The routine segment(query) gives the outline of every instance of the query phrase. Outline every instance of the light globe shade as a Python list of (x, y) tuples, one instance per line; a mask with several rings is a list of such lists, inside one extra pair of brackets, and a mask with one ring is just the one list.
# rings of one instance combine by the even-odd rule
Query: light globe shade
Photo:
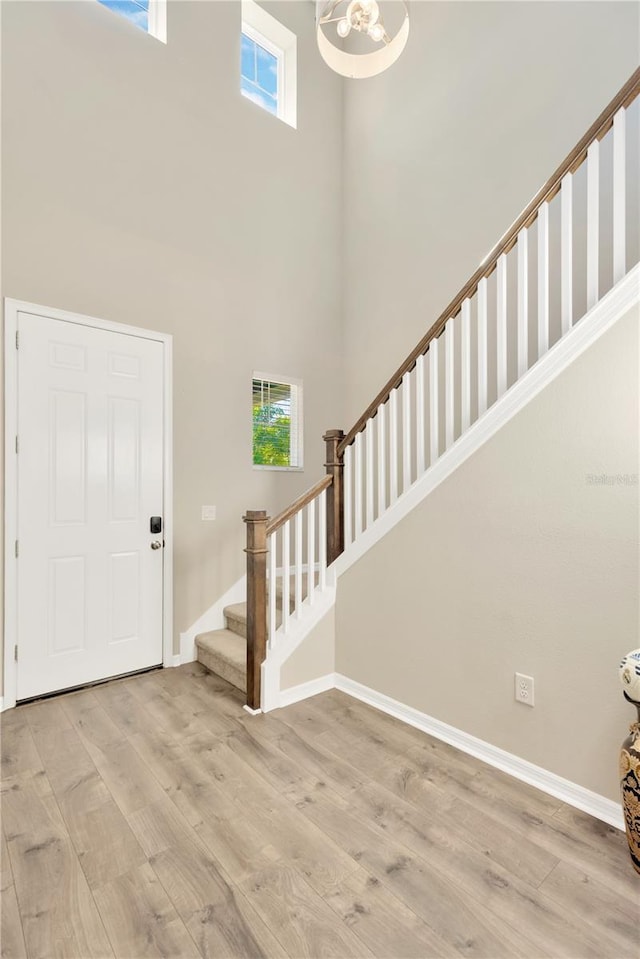
[(356, 54), (342, 50), (331, 42), (322, 29), (322, 17), (318, 18), (317, 29), (317, 43), (320, 54), (329, 67), (337, 73), (350, 79), (364, 79), (372, 77), (382, 72), (392, 65), (400, 56), (406, 45), (409, 33), (409, 17), (407, 3), (403, 1), (404, 17), (402, 24), (393, 38), (381, 48), (368, 53)]

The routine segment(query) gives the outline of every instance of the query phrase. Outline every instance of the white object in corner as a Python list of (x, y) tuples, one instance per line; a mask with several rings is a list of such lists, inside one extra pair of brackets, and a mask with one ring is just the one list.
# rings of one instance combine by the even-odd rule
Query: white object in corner
[(624, 830), (624, 824), (621, 805), (514, 755), (374, 690), (341, 674), (335, 674), (335, 688), (443, 741), (520, 780), (620, 830)]
[(224, 617), (224, 608), (230, 605), (246, 601), (246, 574), (237, 581), (204, 613), (190, 626), (188, 630), (180, 634), (180, 663), (186, 663), (195, 661), (197, 657), (195, 643), (196, 636), (203, 633), (224, 628), (225, 624)]
[(248, 712), (248, 713), (253, 716), (262, 714), (262, 709), (254, 709), (249, 706), (245, 704), (243, 707), (244, 710)]

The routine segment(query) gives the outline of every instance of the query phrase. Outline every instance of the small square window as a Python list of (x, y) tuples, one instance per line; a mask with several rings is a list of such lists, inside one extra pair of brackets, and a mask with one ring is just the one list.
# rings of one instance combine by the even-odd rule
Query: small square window
[(297, 40), (294, 34), (252, 0), (242, 0), (242, 17), (240, 75), (240, 90), (243, 96), (291, 126), (296, 127), (296, 56)]
[(166, 0), (98, 0), (101, 4), (125, 18), (144, 31), (152, 35), (157, 39), (166, 42)]
[(303, 450), (302, 445), (302, 381), (259, 373), (254, 373), (252, 383), (252, 447), (253, 465), (257, 468), (284, 469), (302, 469)]

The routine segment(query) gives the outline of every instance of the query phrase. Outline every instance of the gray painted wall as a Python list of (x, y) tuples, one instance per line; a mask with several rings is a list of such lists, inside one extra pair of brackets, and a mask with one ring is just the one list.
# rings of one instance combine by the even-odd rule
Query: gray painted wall
[[(639, 420), (640, 307), (632, 310), (339, 579), (336, 609), (336, 671), (611, 799), (618, 800), (617, 750), (634, 715), (622, 697), (616, 666), (623, 655), (637, 645), (640, 624), (639, 471)], [(534, 676), (536, 704), (533, 709), (514, 702), (514, 672)], [(590, 485), (588, 475), (636, 475), (636, 484)]]
[[(242, 513), (249, 507), (278, 511), (323, 474), (323, 431), (342, 423), (341, 388), (342, 87), (340, 79), (323, 65), (315, 46), (313, 7), (305, 2), (264, 4), (298, 36), (298, 130), (294, 130), (239, 96), (240, 3), (180, 1), (168, 4), (168, 45), (157, 42), (97, 2), (3, 2), (3, 157), (3, 295), (170, 333), (174, 336), (175, 534), (175, 632), (186, 629), (244, 572)], [(305, 469), (303, 474), (254, 471), (251, 465), (251, 374), (254, 369), (302, 378), (305, 392)], [(200, 504), (216, 504), (218, 519), (213, 524), (200, 521)]]
[(640, 6), (623, 2), (420, 2), (411, 4), (411, 32), (407, 48), (396, 64), (381, 76), (345, 86), (345, 253), (344, 300), (347, 429), (380, 389), (638, 65), (640, 57)]

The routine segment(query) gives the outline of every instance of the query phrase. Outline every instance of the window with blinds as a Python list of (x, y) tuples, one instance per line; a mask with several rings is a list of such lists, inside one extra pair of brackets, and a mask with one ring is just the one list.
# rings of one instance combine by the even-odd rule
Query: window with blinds
[(302, 385), (300, 381), (254, 373), (252, 383), (253, 467), (296, 469), (302, 469)]

